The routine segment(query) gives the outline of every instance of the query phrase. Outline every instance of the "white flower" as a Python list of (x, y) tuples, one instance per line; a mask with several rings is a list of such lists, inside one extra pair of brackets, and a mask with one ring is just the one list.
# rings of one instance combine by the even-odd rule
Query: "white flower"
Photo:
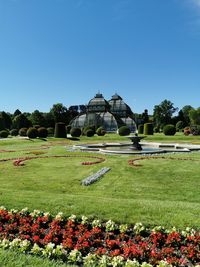
[(106, 222), (106, 231), (114, 231), (116, 228), (115, 222), (114, 222), (111, 220), (110, 220)]
[(41, 255), (41, 254), (43, 250), (42, 248), (41, 248), (35, 243), (32, 249), (31, 248), (31, 253), (35, 255)]
[(152, 265), (145, 262), (143, 262), (141, 266), (142, 267), (154, 267)]
[(113, 256), (111, 263), (113, 267), (119, 267), (124, 265), (124, 258), (121, 256), (115, 256), (114, 258)]
[(140, 265), (138, 261), (134, 259), (135, 260), (130, 260), (129, 258), (126, 262), (125, 266), (130, 267), (140, 267)]
[(64, 218), (63, 212), (59, 212), (55, 217), (56, 220), (58, 220), (62, 221)]
[(121, 233), (125, 233), (127, 231), (128, 227), (128, 225), (126, 224), (121, 224), (119, 227), (119, 229)]
[(76, 249), (72, 250), (69, 254), (68, 259), (69, 263), (74, 263), (78, 262), (78, 263), (82, 262), (82, 256), (81, 252)]
[(135, 227), (133, 228), (136, 233), (137, 234), (138, 234), (144, 230), (145, 230), (145, 228), (143, 224), (141, 223), (137, 223), (133, 226)]
[(68, 219), (74, 222), (75, 222), (77, 217), (75, 216), (77, 215), (72, 214)]
[(0, 247), (5, 248), (3, 249), (9, 248), (10, 243), (9, 240), (8, 240), (4, 238), (1, 242), (0, 240)]
[(172, 265), (168, 263), (167, 262), (162, 260), (163, 261), (160, 261), (158, 265), (155, 266), (157, 267), (172, 267)]
[(98, 262), (98, 258), (96, 254), (93, 254), (89, 253), (88, 255), (84, 257), (84, 266), (90, 266), (92, 267), (97, 266)]
[(92, 226), (95, 227), (101, 227), (101, 221), (96, 219), (92, 221)]
[(110, 265), (110, 257), (109, 257), (106, 255), (102, 255), (98, 263), (99, 265), (99, 267), (106, 267)]
[(83, 220), (81, 222), (84, 226), (84, 224), (88, 223), (88, 218), (87, 217), (83, 215), (81, 219)]

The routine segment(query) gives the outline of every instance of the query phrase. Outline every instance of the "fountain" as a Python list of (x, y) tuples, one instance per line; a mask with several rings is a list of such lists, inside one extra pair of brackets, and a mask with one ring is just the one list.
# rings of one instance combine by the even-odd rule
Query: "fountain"
[(132, 141), (132, 147), (131, 148), (135, 150), (142, 150), (142, 147), (140, 143), (139, 143), (141, 139), (145, 138), (147, 136), (139, 136), (136, 135), (132, 136), (128, 136), (126, 137)]

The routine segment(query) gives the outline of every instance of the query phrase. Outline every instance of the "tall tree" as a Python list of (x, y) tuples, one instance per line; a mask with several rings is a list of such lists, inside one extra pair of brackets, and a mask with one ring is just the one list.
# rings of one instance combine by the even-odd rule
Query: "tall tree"
[(192, 125), (200, 125), (200, 107), (196, 109), (191, 109), (189, 112), (189, 117)]
[(160, 103), (159, 105), (155, 105), (154, 108), (153, 114), (154, 122), (157, 124), (155, 125), (162, 128), (165, 125), (171, 123), (171, 121), (173, 113), (177, 111), (178, 109), (179, 108), (175, 108), (173, 103), (170, 101), (165, 99), (165, 100)]
[(15, 116), (13, 120), (13, 128), (19, 129), (24, 128), (29, 128), (32, 124), (30, 120), (28, 120), (28, 119), (24, 114), (20, 114), (16, 116)]
[(190, 116), (189, 115), (190, 111), (194, 109), (191, 105), (185, 105), (181, 110), (183, 114), (184, 121), (186, 126), (189, 125), (190, 125)]
[(46, 126), (46, 122), (42, 112), (38, 111), (40, 110), (35, 110), (30, 116), (29, 118), (33, 125), (39, 125), (43, 127)]
[(61, 103), (56, 103), (58, 104), (54, 104), (52, 108), (50, 109), (50, 113), (53, 115), (55, 122), (65, 122), (63, 123), (68, 124), (70, 119), (69, 117), (69, 113), (66, 107)]
[(12, 125), (12, 120), (10, 114), (7, 113), (3, 111), (1, 113), (0, 111), (0, 116), (4, 121), (4, 125), (6, 129), (10, 129)]

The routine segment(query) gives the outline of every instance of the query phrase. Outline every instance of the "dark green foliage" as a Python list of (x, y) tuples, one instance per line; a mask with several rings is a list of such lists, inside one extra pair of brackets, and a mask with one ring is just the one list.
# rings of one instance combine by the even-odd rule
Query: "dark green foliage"
[(47, 128), (48, 134), (48, 136), (50, 136), (54, 135), (54, 128), (53, 127), (49, 127)]
[(27, 136), (27, 131), (28, 129), (24, 127), (25, 128), (21, 128), (19, 131), (19, 135), (22, 136)]
[(90, 137), (94, 136), (95, 133), (94, 130), (90, 129), (88, 129), (85, 134), (86, 134), (87, 137)]
[(41, 138), (46, 138), (48, 136), (48, 132), (46, 128), (45, 127), (41, 127), (37, 129), (38, 133), (38, 137)]
[(166, 125), (165, 125), (163, 129), (163, 133), (166, 135), (171, 135), (169, 136), (175, 135), (176, 131), (176, 127), (174, 125), (170, 124)]
[(124, 136), (129, 135), (131, 131), (130, 130), (128, 126), (123, 126), (118, 129), (118, 133), (120, 136)]
[(19, 132), (17, 129), (13, 129), (10, 131), (10, 135), (13, 136), (17, 136)]
[(74, 137), (80, 137), (81, 133), (81, 129), (79, 128), (72, 128), (70, 131), (71, 136)]
[(32, 125), (31, 121), (23, 114), (22, 114), (15, 116), (13, 120), (13, 128), (19, 129), (24, 128), (30, 128), (28, 127), (32, 126)]
[(30, 120), (34, 126), (35, 128), (35, 125), (40, 126), (36, 128), (39, 128), (41, 125), (42, 127), (46, 126), (46, 123), (43, 113), (38, 110), (35, 110), (30, 116)]
[(69, 134), (72, 128), (71, 125), (67, 125), (66, 127), (66, 131), (68, 135)]
[(144, 126), (144, 135), (153, 135), (153, 124), (151, 123), (145, 123)]
[(95, 125), (89, 125), (91, 126), (87, 126), (82, 129), (82, 135), (88, 135), (86, 134), (88, 130), (92, 130), (94, 133), (96, 132), (95, 128), (96, 130)]
[(102, 127), (100, 127), (96, 130), (96, 134), (99, 136), (104, 136), (106, 134), (106, 130)]
[(35, 124), (37, 125), (33, 125), (34, 128), (38, 129), (42, 126)]
[(0, 130), (4, 130), (5, 128), (5, 123), (3, 118), (1, 116), (0, 119)]
[(56, 103), (58, 104), (54, 104), (50, 111), (50, 113), (51, 113), (53, 117), (55, 122), (62, 122), (66, 124), (68, 124), (70, 120), (69, 113), (69, 112), (65, 106), (64, 107), (62, 103)]
[(154, 134), (155, 133), (159, 133), (160, 132), (160, 128), (157, 126), (156, 125), (153, 129)]
[(2, 130), (1, 132), (0, 130), (0, 138), (7, 138), (9, 134), (10, 133), (6, 130)]
[(142, 124), (138, 125), (138, 134), (143, 134), (144, 126), (145, 125)]
[(54, 137), (59, 138), (66, 138), (67, 135), (66, 130), (65, 123), (61, 122), (57, 122), (55, 125), (55, 128)]
[(31, 139), (33, 139), (37, 138), (38, 134), (38, 130), (36, 128), (32, 127), (30, 127), (27, 131), (27, 136)]
[(184, 127), (184, 122), (182, 121), (178, 121), (176, 124), (176, 131), (179, 131), (183, 129)]
[(11, 116), (10, 114), (3, 111), (1, 112), (0, 113), (0, 117), (3, 119), (5, 128), (8, 129), (10, 129), (12, 125), (12, 121)]

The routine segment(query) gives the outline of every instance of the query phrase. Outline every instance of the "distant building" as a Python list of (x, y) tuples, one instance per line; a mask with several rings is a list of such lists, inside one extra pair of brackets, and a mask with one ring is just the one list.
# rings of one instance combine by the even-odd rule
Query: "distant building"
[(133, 113), (130, 108), (123, 100), (118, 94), (113, 95), (110, 101), (105, 100), (102, 94), (97, 93), (95, 97), (91, 99), (86, 107), (86, 113), (79, 115), (72, 120), (70, 124), (73, 127), (83, 128), (87, 126), (93, 125), (97, 128), (101, 126), (108, 132), (117, 132), (118, 128), (126, 124), (130, 128), (131, 132), (136, 132), (136, 124), (133, 118)]

